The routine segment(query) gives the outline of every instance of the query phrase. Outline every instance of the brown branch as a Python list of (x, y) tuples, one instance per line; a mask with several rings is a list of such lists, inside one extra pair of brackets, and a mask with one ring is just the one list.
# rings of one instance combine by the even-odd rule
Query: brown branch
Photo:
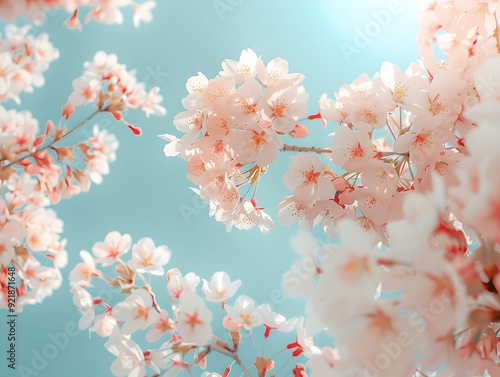
[(332, 153), (332, 150), (328, 149), (323, 149), (315, 147), (304, 147), (289, 145), (285, 144), (283, 148), (282, 147), (282, 151), (289, 152), (311, 152), (319, 154), (323, 154)]
[(24, 159), (32, 157), (37, 154), (45, 150), (53, 147), (57, 143), (63, 140), (70, 135), (80, 128), (89, 121), (102, 111), (101, 109), (97, 109), (96, 111), (91, 114), (61, 137), (53, 140), (52, 142), (45, 146), (40, 148), (29, 154), (18, 158), (15, 160), (3, 166), (4, 168), (9, 167), (24, 160)]
[(205, 347), (220, 353), (233, 359), (239, 366), (245, 374), (246, 376), (251, 377), (251, 375), (247, 368), (243, 365), (243, 363), (236, 352), (232, 352), (221, 347), (213, 343), (212, 343), (206, 346), (205, 346)]

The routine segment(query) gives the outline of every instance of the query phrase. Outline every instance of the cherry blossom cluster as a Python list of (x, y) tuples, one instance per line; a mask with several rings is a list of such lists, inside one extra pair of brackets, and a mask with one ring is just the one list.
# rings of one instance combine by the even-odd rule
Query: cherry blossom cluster
[[(164, 148), (167, 156), (179, 154), (188, 161), (188, 177), (199, 186), (199, 194), (210, 203), (210, 212), (217, 220), (226, 222), (228, 230), (233, 226), (245, 230), (256, 225), (265, 233), (273, 227), (272, 219), (257, 206), (255, 194), (259, 179), (277, 157), (279, 150), (301, 152), (294, 156), (289, 170), (283, 178), (285, 186), (294, 193), (278, 202), (280, 224), (285, 226), (299, 222), (310, 226), (321, 224), (327, 233), (334, 236), (336, 220), (346, 217), (356, 219), (367, 231), (378, 234), (380, 240), (387, 245), (386, 225), (389, 221), (401, 219), (403, 198), (412, 190), (426, 191), (430, 187), (432, 174), (437, 173), (451, 186), (458, 181), (453, 167), (468, 153), (465, 145), (467, 133), (475, 124), (465, 116), (465, 112), (480, 103), (479, 90), (488, 91), (488, 78), (483, 75), (480, 81), (474, 79), (475, 72), (484, 65), (494, 65), (489, 60), (498, 53), (497, 44), (466, 41), (446, 50), (446, 59), (439, 59), (431, 42), (420, 48), (421, 62), (413, 64), (405, 71), (392, 63), (384, 63), (380, 72), (371, 77), (363, 73), (351, 84), (342, 86), (333, 99), (323, 95), (318, 103), (319, 113), (307, 117), (311, 120), (320, 119), (326, 128), (327, 121), (339, 122), (341, 126), (335, 133), (329, 149), (286, 146), (276, 135), (283, 133), (304, 137), (308, 134), (307, 128), (297, 123), (298, 118), (304, 115), (306, 96), (302, 89), (295, 89), (297, 74), (287, 81), (282, 78), (288, 74), (287, 64), (278, 72), (273, 60), (266, 68), (252, 51), (244, 51), (238, 62), (226, 61), (219, 76), (210, 81), (201, 74), (187, 81), (189, 96), (182, 101), (187, 111), (176, 116), (174, 124), (185, 135), (180, 139), (167, 134), (163, 137), (171, 142)], [(282, 90), (283, 82), (293, 83), (291, 97), (276, 100), (265, 93), (277, 85)], [(488, 40), (489, 33), (480, 28), (476, 32), (476, 39)], [(209, 95), (216, 91), (217, 104), (207, 108), (206, 103), (213, 100)], [(324, 154), (334, 165), (329, 166), (316, 154)], [(278, 81), (266, 87), (268, 77), (280, 77)], [(226, 88), (221, 84), (229, 78), (234, 80)], [(238, 72), (248, 70), (251, 79)], [(253, 187), (253, 196), (246, 198)], [(256, 91), (249, 90), (250, 82)], [(290, 110), (293, 116), (286, 116)]]
[(500, 77), (498, 69), (500, 62), (500, 53), (488, 60), (476, 70), (474, 78), (481, 101), (478, 105), (467, 110), (466, 116), (475, 125), (468, 134), (466, 141), (467, 153), (456, 166), (455, 172), (456, 178), (455, 184), (450, 188), (449, 193), (453, 201), (452, 210), (461, 221), (467, 226), (467, 230), (475, 240), (486, 239), (498, 244), (500, 243), (500, 198), (498, 166), (500, 159), (498, 144), (500, 128), (498, 124), (500, 113)]
[[(249, 163), (261, 173), (269, 171), (278, 151), (297, 152), (283, 178), (284, 185), (294, 193), (278, 202), (278, 218), (283, 226), (299, 223), (307, 231), (319, 224), (336, 243), (321, 245), (306, 232), (292, 242), (301, 257), (283, 277), (287, 294), (308, 299), (306, 328), (313, 334), (324, 332), (335, 338), (335, 347), (325, 347), (309, 355), (308, 370), (293, 371), (299, 376), (414, 376), (494, 376), (499, 374), (500, 284), (500, 185), (499, 164), (500, 120), (500, 48), (497, 1), (454, 0), (429, 0), (424, 3), (419, 37), (421, 61), (404, 70), (391, 63), (384, 63), (380, 71), (372, 77), (362, 73), (352, 84), (343, 85), (330, 99), (325, 93), (318, 102), (318, 113), (307, 117), (312, 121), (319, 119), (326, 128), (331, 121), (339, 123), (329, 147), (273, 146), (273, 157), (260, 162), (262, 147), (254, 143), (230, 144), (229, 139), (237, 117), (233, 114), (222, 123), (228, 131), (220, 135), (213, 131), (209, 121), (175, 124), (185, 134), (181, 140), (167, 134), (166, 156), (179, 154), (188, 161), (188, 177), (201, 187), (198, 192), (211, 203), (211, 213), (232, 227), (235, 208), (228, 216), (222, 216), (220, 200), (209, 196), (207, 188), (241, 173), (239, 164)], [(242, 230), (256, 225), (267, 232), (269, 220), (257, 206), (254, 194), (247, 206)], [(188, 81), (189, 96), (182, 102), (186, 108), (198, 87), (203, 102), (210, 84), (225, 75), (197, 86), (201, 77)], [(208, 138), (225, 162), (235, 160), (237, 165), (216, 164), (200, 142)], [(307, 137), (307, 128), (296, 125), (302, 113), (294, 119), (294, 132)], [(244, 183), (256, 184), (259, 179), (247, 168)], [(234, 66), (246, 66), (247, 51)], [(209, 174), (213, 166), (219, 167), (216, 180)], [(252, 103), (252, 94), (240, 93), (247, 103)], [(235, 200), (245, 209), (238, 193)], [(225, 98), (223, 112), (231, 102)], [(240, 160), (240, 155), (249, 156), (249, 160)], [(186, 118), (183, 112), (175, 120)]]
[[(401, 219), (402, 214), (401, 207), (405, 196), (412, 190), (427, 191), (431, 185), (431, 176), (436, 173), (443, 178), (449, 187), (458, 182), (454, 167), (467, 153), (466, 138), (469, 131), (475, 125), (466, 115), (466, 111), (476, 106), (482, 98), (479, 91), (490, 91), (488, 79), (484, 74), (478, 79), (474, 78), (476, 72), (484, 66), (491, 66), (498, 52), (496, 44), (473, 43), (469, 46), (465, 44), (446, 51), (445, 59), (438, 59), (432, 45), (423, 45), (420, 50), (421, 62), (410, 66), (406, 71), (391, 63), (384, 63), (380, 72), (371, 78), (362, 73), (352, 84), (342, 86), (333, 99), (323, 96), (318, 103), (319, 113), (308, 118), (320, 118), (325, 126), (327, 121), (339, 122), (341, 126), (334, 134), (330, 150), (326, 155), (337, 167), (324, 166), (318, 156), (299, 155), (292, 158), (293, 162), (288, 173), (284, 177), (285, 186), (294, 191), (294, 195), (284, 198), (279, 205), (281, 222), (285, 225), (295, 222), (302, 222), (312, 225), (320, 221), (328, 234), (335, 235), (335, 221), (346, 216), (356, 219), (369, 232), (378, 233), (380, 241), (387, 244), (386, 225), (389, 221)], [(345, 172), (339, 172), (338, 166)]]
[(5, 28), (3, 37), (0, 37), (0, 102), (7, 101), (12, 98), (15, 102), (20, 103), (19, 95), (24, 92), (33, 92), (34, 88), (43, 86), (45, 81), (43, 74), (49, 67), (50, 63), (59, 58), (59, 52), (50, 42), (47, 34), (43, 33), (36, 36), (29, 34), (30, 26), (18, 27), (9, 24)]
[(489, 0), (485, 1), (473, 0), (421, 0), (420, 2), (422, 13), (419, 24), (419, 31), (417, 40), (420, 44), (425, 45), (436, 43), (440, 44), (440, 46), (457, 47), (461, 45), (472, 47), (472, 44), (485, 39), (491, 39), (495, 45), (495, 34), (497, 31), (498, 7), (499, 3), (498, 0)]
[[(405, 74), (395, 72), (392, 65), (388, 78), (387, 65), (371, 81), (363, 80), (342, 88), (333, 100), (321, 98), (318, 117), (343, 123), (334, 137), (330, 159), (349, 173), (341, 176), (330, 172), (334, 183), (354, 174), (355, 179), (338, 185), (335, 201), (345, 209), (342, 197), (347, 187), (349, 195), (357, 190), (369, 190), (371, 197), (368, 202), (355, 196), (349, 204), (357, 207), (355, 216), (335, 215), (336, 221), (323, 224), (331, 236), (340, 235), (340, 243), (320, 246), (310, 234), (303, 234), (292, 242), (301, 257), (284, 276), (284, 287), (290, 295), (308, 298), (308, 328), (313, 333), (324, 330), (335, 338), (335, 348), (326, 347), (308, 361), (312, 376), (494, 376), (499, 374), (499, 354), (500, 307), (499, 284), (500, 226), (498, 164), (500, 86), (498, 41), (478, 43), (496, 32), (480, 25), (472, 31), (465, 13), (458, 16), (460, 6), (477, 11), (475, 17), (481, 17), (496, 7), (496, 1), (473, 8), (475, 1), (438, 2), (447, 9), (453, 2), (453, 38), (459, 38), (461, 27), (466, 31), (461, 42), (445, 52), (445, 60), (438, 60), (430, 50), (432, 42), (440, 45), (440, 37), (421, 47), (422, 64), (410, 68)], [(390, 183), (390, 175), (380, 174), (377, 183), (367, 177), (375, 161), (381, 159), (396, 171), (400, 160), (406, 160), (405, 174), (391, 174), (397, 178)], [(391, 183), (398, 190), (388, 197), (395, 203), (379, 205)], [(395, 117), (392, 105), (388, 108), (377, 102), (379, 97), (396, 101), (398, 108)], [(439, 6), (431, 8), (440, 17), (435, 25), (447, 25)], [(389, 134), (382, 142), (371, 138), (386, 127)], [(366, 120), (373, 120), (373, 130), (366, 125)], [(362, 184), (354, 186), (359, 174)], [(304, 197), (295, 192), (295, 199)], [(423, 23), (430, 14), (424, 14)]]
[(108, 24), (122, 24), (124, 19), (122, 9), (126, 7), (130, 7), (134, 10), (133, 19), (135, 27), (139, 27), (141, 22), (150, 22), (153, 16), (152, 11), (156, 6), (156, 1), (146, 1), (139, 4), (129, 0), (22, 0), (5, 0), (0, 3), (0, 18), (8, 21), (12, 21), (19, 17), (23, 16), (36, 24), (40, 24), (45, 20), (47, 11), (54, 11), (59, 9), (63, 9), (72, 15), (64, 22), (68, 28), (79, 29), (83, 28), (78, 13), (84, 8), (91, 8), (85, 17), (86, 24), (92, 20)]
[[(463, 226), (450, 212), (454, 199), (447, 200), (445, 180), (434, 174), (432, 189), (425, 193), (413, 191), (406, 196), (403, 206), (404, 219), (389, 222), (387, 232), (391, 246), (383, 247), (376, 237), (367, 233), (349, 218), (341, 221), (337, 224), (340, 242), (321, 245), (308, 231), (303, 231), (291, 242), (295, 250), (302, 256), (284, 276), (284, 289), (290, 296), (308, 298), (308, 319), (306, 327), (313, 335), (324, 330), (335, 339), (336, 348), (326, 347), (308, 359), (311, 376), (442, 376), (457, 375), (470, 376), (497, 375), (499, 368), (498, 332), (500, 328), (498, 312), (500, 306), (498, 257), (500, 250), (498, 242), (482, 235), (479, 247), (474, 247), (463, 231)], [(470, 139), (492, 137), (491, 129), (481, 125), (470, 134)]]
[[(100, 114), (110, 113), (114, 119), (123, 121), (122, 111), (141, 108), (146, 114), (164, 114), (165, 110), (158, 104), (161, 100), (157, 87), (150, 92), (145, 92), (145, 85), (137, 81), (132, 73), (126, 71), (125, 67), (116, 63), (116, 57), (99, 52), (93, 62), (86, 63), (87, 70), (82, 78), (74, 81), (75, 90), (70, 96), (67, 104), (63, 107), (61, 121), (58, 128), (50, 119), (46, 124), (44, 133), (40, 134), (37, 120), (27, 111), (6, 110), (0, 106), (0, 154), (1, 158), (0, 177), (2, 191), (0, 223), (0, 306), (6, 306), (8, 294), (7, 273), (9, 265), (16, 267), (17, 285), (17, 298), (16, 309), (21, 311), (24, 304), (33, 304), (40, 302), (62, 283), (60, 270), (67, 264), (66, 240), (61, 239), (63, 225), (49, 205), (88, 191), (92, 183), (102, 184), (102, 176), (109, 173), (109, 164), (115, 160), (118, 142), (115, 136), (95, 125), (92, 132), (81, 141), (73, 145), (62, 145), (63, 141)], [(71, 128), (65, 127), (69, 119), (75, 119), (76, 106), (89, 102), (97, 109)], [(83, 80), (88, 80), (89, 86), (98, 87), (97, 92), (89, 95), (88, 89), (78, 85)], [(126, 123), (135, 134), (140, 134), (140, 128)]]
[(280, 58), (273, 59), (266, 65), (251, 49), (242, 52), (239, 61), (227, 60), (222, 63), (223, 69), (218, 76), (210, 80), (201, 73), (189, 79), (186, 86), (189, 94), (182, 102), (186, 110), (174, 118), (175, 127), (184, 134), (181, 139), (171, 135), (162, 135), (170, 142), (165, 149), (166, 156), (179, 155), (188, 161), (188, 178), (200, 188), (196, 190), (210, 205), (210, 213), (218, 221), (225, 222), (228, 229), (234, 226), (241, 229), (248, 229), (257, 225), (264, 233), (275, 227), (269, 216), (257, 206), (255, 195), (260, 177), (276, 159), (280, 150), (285, 147), (281, 139), (285, 135), (301, 137), (307, 136), (307, 129), (296, 122), (307, 113), (306, 103), (308, 96), (303, 87), (299, 85), (303, 78), (301, 74), (289, 73), (287, 62)]
[[(176, 267), (165, 271), (165, 267), (170, 260), (171, 252), (165, 245), (157, 246), (151, 238), (143, 237), (133, 244), (130, 235), (114, 231), (107, 234), (104, 241), (95, 243), (91, 253), (82, 250), (80, 254), (82, 261), (70, 273), (71, 290), (74, 302), (82, 314), (79, 323), (79, 328), (109, 339), (104, 346), (117, 358), (110, 367), (114, 376), (174, 376), (181, 372), (192, 374), (196, 368), (211, 368), (208, 360), (214, 352), (228, 357), (228, 365), (220, 374), (204, 372), (203, 376), (227, 376), (232, 369), (239, 368), (242, 374), (248, 376), (257, 375), (263, 377), (274, 367), (274, 359), (264, 356), (264, 351), (245, 352), (245, 338), (250, 338), (255, 345), (254, 335), (260, 337), (263, 343), (278, 333), (296, 332), (292, 342), (285, 343), (282, 351), (296, 357), (302, 354), (309, 355), (319, 352), (311, 337), (306, 336), (302, 318), (286, 318), (274, 312), (268, 304), (256, 305), (252, 298), (240, 294), (231, 306), (229, 302), (242, 284), (240, 280), (231, 281), (229, 275), (222, 271), (216, 272), (208, 282), (192, 272), (183, 275)], [(217, 308), (222, 314), (221, 323), (227, 331), (226, 337), (216, 337), (212, 325)], [(166, 288), (153, 292), (151, 277), (163, 277), (166, 282)], [(148, 346), (143, 348), (133, 338), (137, 337), (144, 332)], [(305, 368), (300, 364), (288, 370)], [(109, 289), (97, 289), (104, 283)], [(198, 287), (203, 280), (200, 295)], [(249, 354), (255, 358), (249, 360)]]
[[(6, 110), (0, 106), (0, 122), (1, 126), (0, 145), (2, 160), (14, 162), (2, 166), (0, 179), (2, 191), (0, 222), (0, 307), (6, 307), (8, 294), (7, 274), (8, 266), (12, 265), (16, 268), (17, 284), (17, 296), (16, 309), (20, 311), (24, 305), (39, 303), (61, 285), (61, 269), (67, 265), (66, 239), (61, 239), (63, 224), (54, 211), (47, 207), (52, 203), (58, 202), (61, 197), (67, 198), (89, 189), (91, 181), (100, 183), (102, 173), (106, 175), (108, 163), (114, 160), (114, 153), (118, 145), (114, 136), (95, 127), (93, 136), (74, 147), (63, 147), (52, 145), (47, 149), (39, 150), (45, 139), (51, 139), (52, 143), (61, 137), (61, 130), (57, 130), (49, 120), (45, 133), (39, 136), (38, 121), (27, 111)], [(72, 168), (72, 162), (78, 158), (85, 163), (85, 168)], [(77, 156), (76, 150), (81, 151), (81, 157)], [(26, 154), (30, 157), (18, 159)], [(47, 151), (55, 152), (55, 157)], [(38, 149), (36, 153), (28, 155)]]
[(148, 116), (153, 115), (162, 116), (166, 114), (165, 110), (160, 104), (163, 99), (159, 92), (159, 87), (154, 87), (147, 92), (145, 84), (137, 80), (134, 70), (128, 71), (125, 65), (117, 63), (117, 55), (100, 51), (95, 54), (93, 61), (84, 63), (85, 70), (82, 76), (72, 81), (73, 91), (69, 97), (65, 114), (68, 118), (77, 106), (91, 104), (97, 108), (96, 112), (108, 112), (118, 121), (124, 123), (135, 135), (140, 135), (142, 130), (126, 121), (123, 116), (123, 112), (127, 110), (141, 109)]

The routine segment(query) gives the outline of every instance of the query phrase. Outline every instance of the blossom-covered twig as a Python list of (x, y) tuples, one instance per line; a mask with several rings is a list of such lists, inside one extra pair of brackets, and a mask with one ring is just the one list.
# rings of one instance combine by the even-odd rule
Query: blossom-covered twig
[(64, 22), (68, 28), (81, 30), (82, 26), (79, 17), (79, 15), (84, 8), (91, 8), (85, 17), (85, 24), (92, 20), (108, 24), (123, 24), (123, 18), (122, 9), (125, 7), (131, 7), (134, 11), (133, 20), (135, 27), (139, 27), (141, 22), (150, 22), (152, 19), (152, 11), (156, 6), (156, 1), (146, 1), (139, 4), (129, 0), (79, 0), (75, 2), (74, 0), (57, 0), (53, 1), (41, 0), (3, 0), (0, 4), (0, 18), (8, 21), (12, 21), (21, 16), (25, 17), (36, 24), (41, 24), (46, 17), (45, 12), (63, 9), (72, 15)]
[[(193, 272), (183, 275), (176, 267), (165, 272), (164, 267), (170, 260), (171, 252), (166, 246), (156, 246), (152, 239), (145, 237), (132, 244), (131, 236), (114, 231), (106, 236), (104, 241), (94, 243), (91, 254), (85, 251), (80, 254), (83, 261), (70, 272), (71, 291), (82, 315), (79, 324), (79, 329), (87, 329), (109, 339), (105, 347), (118, 358), (110, 367), (114, 375), (169, 376), (184, 371), (193, 373), (194, 368), (211, 368), (209, 361), (212, 351), (227, 356), (231, 361), (222, 374), (226, 377), (235, 363), (241, 369), (242, 375), (251, 376), (250, 368), (256, 368), (258, 376), (264, 377), (274, 366), (274, 361), (259, 353), (255, 359), (250, 359), (241, 333), (258, 333), (264, 343), (275, 333), (296, 331), (296, 338), (291, 342), (284, 342), (284, 349), (288, 349), (291, 355), (311, 354), (317, 351), (310, 337), (306, 337), (302, 320), (295, 318), (288, 319), (274, 312), (268, 304), (257, 305), (250, 297), (239, 295), (231, 306), (230, 301), (240, 286), (241, 280), (232, 281), (227, 273), (220, 271), (215, 273), (209, 281), (203, 279), (202, 296), (196, 292), (201, 279)], [(211, 324), (215, 315), (207, 303), (222, 305), (225, 316), (220, 319), (227, 332), (225, 336), (216, 337)], [(149, 284), (142, 286), (135, 281), (149, 281), (150, 277), (167, 278), (167, 293), (153, 292)], [(109, 286), (110, 294), (105, 297), (97, 297), (92, 293), (99, 279)], [(141, 347), (132, 339), (141, 331), (147, 331), (148, 347)], [(158, 341), (163, 343), (159, 346), (152, 346)], [(172, 308), (158, 310), (159, 306)], [(202, 375), (221, 376), (216, 373)]]
[(43, 86), (45, 80), (43, 74), (49, 67), (51, 63), (59, 57), (59, 52), (50, 42), (47, 34), (43, 33), (36, 36), (29, 34), (30, 26), (18, 27), (10, 24), (5, 27), (4, 36), (0, 38), (0, 103), (11, 99), (20, 104), (19, 95), (24, 92), (33, 92), (34, 88)]
[[(60, 238), (63, 230), (63, 224), (52, 209), (46, 208), (51, 204), (89, 190), (91, 183), (100, 184), (103, 178), (109, 171), (109, 163), (115, 160), (118, 142), (113, 135), (95, 125), (89, 136), (73, 145), (61, 146), (62, 142), (100, 114), (108, 114), (118, 121), (122, 122), (136, 134), (140, 134), (140, 128), (127, 123), (122, 114), (127, 109), (140, 109), (148, 115), (153, 114), (159, 115), (166, 114), (156, 87), (147, 92), (143, 83), (137, 82), (134, 75), (116, 61), (116, 56), (98, 52), (92, 61), (85, 63), (86, 71), (83, 76), (73, 82), (74, 91), (62, 111), (61, 127), (57, 128), (52, 120), (47, 122), (44, 133), (39, 134), (38, 123), (29, 112), (0, 109), (0, 123), (2, 127), (0, 135), (0, 177), (2, 196), (0, 203), (0, 307), (6, 307), (14, 282), (17, 293), (16, 311), (21, 311), (25, 304), (39, 303), (61, 285), (62, 276), (60, 271), (67, 263), (66, 240)], [(69, 119), (73, 117), (77, 107), (83, 103), (96, 107), (93, 112), (70, 129), (65, 126)], [(14, 278), (8, 280), (9, 266), (15, 266)], [(47, 257), (48, 264), (41, 257)]]
[[(342, 86), (331, 99), (325, 94), (318, 100), (318, 113), (306, 117), (310, 122), (319, 119), (325, 128), (332, 122), (338, 123), (330, 145), (317, 154), (317, 148), (285, 147), (282, 137), (307, 137), (307, 127), (297, 123), (306, 100), (297, 76), (288, 74), (288, 64), (278, 57), (266, 66), (252, 50), (243, 51), (238, 61), (225, 61), (221, 73), (211, 80), (200, 74), (187, 80), (188, 96), (182, 102), (187, 111), (176, 116), (175, 126), (184, 134), (180, 139), (167, 134), (166, 156), (179, 155), (187, 161), (188, 178), (199, 187), (198, 193), (209, 203), (211, 216), (244, 230), (256, 226), (268, 233), (273, 223), (257, 204), (256, 189), (250, 199), (238, 190), (245, 185), (255, 186), (270, 172), (280, 149), (296, 152), (282, 182), (293, 193), (278, 202), (278, 219), (283, 226), (300, 223), (302, 231), (319, 225), (337, 243), (320, 246), (312, 236), (304, 232), (292, 244), (301, 257), (282, 280), (287, 294), (308, 299), (308, 327), (335, 337), (335, 347), (325, 347), (310, 354), (307, 366), (312, 376), (382, 375), (386, 376), (443, 375), (483, 376), (499, 374), (500, 241), (499, 114), (500, 89), (498, 37), (498, 2), (428, 0), (423, 2), (418, 38), (420, 60), (405, 69), (386, 62), (372, 78), (363, 73), (354, 82)], [(305, 367), (295, 366), (294, 375), (307, 376)]]

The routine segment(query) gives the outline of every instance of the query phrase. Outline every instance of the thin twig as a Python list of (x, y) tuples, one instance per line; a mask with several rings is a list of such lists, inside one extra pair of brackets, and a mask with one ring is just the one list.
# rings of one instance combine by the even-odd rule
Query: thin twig
[(241, 360), (236, 352), (232, 352), (221, 347), (216, 344), (212, 343), (212, 344), (206, 346), (206, 347), (211, 349), (224, 355), (233, 359), (239, 366), (242, 370), (245, 375), (249, 377), (252, 377), (248, 370), (243, 364)]
[(332, 150), (328, 149), (324, 149), (315, 147), (304, 147), (289, 145), (285, 144), (283, 148), (282, 147), (282, 151), (289, 152), (311, 152), (319, 154), (325, 154), (332, 153)]
[(13, 161), (3, 166), (4, 168), (9, 167), (24, 160), (24, 159), (32, 157), (37, 154), (49, 148), (51, 148), (56, 144), (64, 139), (73, 133), (89, 121), (99, 113), (101, 112), (101, 109), (97, 109), (96, 111), (91, 114), (86, 118), (65, 134), (60, 138), (54, 140), (46, 146), (42, 147), (27, 155), (20, 157)]

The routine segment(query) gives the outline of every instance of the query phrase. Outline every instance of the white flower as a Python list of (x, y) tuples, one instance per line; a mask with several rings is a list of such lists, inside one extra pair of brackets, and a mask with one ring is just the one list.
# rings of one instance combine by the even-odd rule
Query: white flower
[(171, 255), (171, 251), (164, 245), (156, 247), (152, 239), (147, 237), (142, 238), (133, 246), (132, 251), (133, 259), (128, 262), (128, 266), (135, 271), (141, 273), (149, 273), (153, 275), (161, 275), (165, 273), (163, 267), (170, 259)]
[(333, 375), (333, 370), (341, 360), (337, 350), (329, 347), (325, 347), (321, 349), (321, 353), (317, 353), (312, 355), (309, 359), (307, 365), (311, 370), (311, 376), (316, 377), (321, 377), (329, 375)]
[(159, 87), (154, 87), (145, 95), (141, 109), (145, 112), (147, 117), (151, 116), (149, 115), (164, 116), (166, 113), (166, 109), (159, 105), (163, 100), (162, 96), (158, 94), (160, 89)]
[(19, 271), (19, 275), (25, 282), (27, 286), (31, 287), (31, 292), (24, 296), (26, 299), (26, 303), (31, 304), (40, 303), (46, 297), (50, 296), (54, 290), (59, 288), (61, 286), (62, 276), (59, 269), (42, 266), (39, 261), (33, 258), (29, 258), (23, 265), (23, 270)]
[(246, 200), (241, 204), (239, 208), (228, 220), (226, 224), (226, 229), (229, 231), (233, 225), (234, 226), (239, 229), (247, 230), (256, 226), (257, 226), (262, 233), (267, 234), (270, 230), (274, 229), (274, 223), (269, 215), (260, 208), (257, 208), (255, 201)]
[(151, 10), (155, 8), (157, 4), (153, 1), (147, 1), (144, 3), (139, 5), (134, 3), (132, 5), (134, 9), (134, 13), (133, 18), (134, 25), (137, 29), (140, 25), (140, 22), (151, 22), (151, 21), (153, 17)]
[(179, 270), (175, 268), (168, 271), (167, 274), (167, 278), (169, 282), (167, 285), (167, 289), (172, 299), (179, 299), (183, 292), (195, 292), (196, 288), (200, 281), (200, 277), (191, 272), (183, 276)]
[(282, 332), (288, 332), (292, 331), (295, 327), (298, 319), (294, 317), (287, 320), (283, 315), (273, 312), (268, 304), (263, 304), (257, 308), (262, 315), (263, 319), (263, 323), (266, 328), (265, 337), (267, 338), (271, 330), (276, 330)]
[(69, 278), (70, 282), (79, 283), (77, 284), (82, 285), (89, 286), (92, 278), (101, 274), (96, 268), (96, 264), (94, 260), (90, 254), (85, 251), (80, 251), (80, 257), (82, 258), (83, 262), (76, 265), (74, 269), (70, 273)]
[(105, 158), (107, 161), (112, 162), (116, 160), (116, 155), (115, 153), (117, 149), (119, 144), (117, 139), (115, 135), (108, 133), (107, 129), (100, 130), (97, 124), (93, 128), (93, 136), (89, 140), (90, 143), (93, 150), (94, 156), (98, 156), (101, 158)]
[(302, 155), (291, 156), (292, 162), (289, 169), (284, 175), (283, 180), (286, 187), (294, 191), (295, 198), (301, 203), (307, 205), (311, 205), (320, 200), (327, 200), (333, 197), (335, 193), (335, 188), (328, 178), (324, 177), (324, 172), (323, 165), (318, 156), (301, 154)]
[(238, 324), (242, 325), (245, 330), (249, 331), (251, 328), (259, 326), (263, 324), (263, 316), (259, 310), (255, 306), (254, 300), (249, 297), (242, 295), (240, 295), (235, 302), (233, 306), (225, 305), (224, 310), (225, 308), (227, 314), (230, 319)]
[(117, 56), (114, 54), (108, 54), (103, 51), (98, 51), (94, 56), (93, 62), (84, 62), (84, 68), (89, 71), (96, 74), (100, 74), (108, 70), (117, 64)]
[(292, 81), (294, 85), (300, 83), (305, 77), (301, 74), (293, 73), (289, 73), (288, 65), (287, 61), (281, 58), (276, 58), (272, 60), (265, 67), (262, 60), (258, 60), (256, 69), (259, 80), (265, 87), (279, 80), (288, 80)]
[(109, 314), (109, 310), (95, 317), (94, 324), (90, 329), (91, 332), (96, 332), (99, 336), (104, 337), (109, 337), (113, 332), (115, 328), (118, 324), (117, 320)]
[(314, 345), (314, 341), (312, 337), (306, 335), (306, 330), (303, 325), (304, 319), (302, 317), (298, 319), (296, 327), (296, 341), (291, 343), (286, 347), (289, 349), (295, 349), (292, 356), (297, 356), (303, 353), (305, 356), (309, 357), (315, 354), (320, 352), (319, 348)]
[(130, 250), (132, 244), (132, 240), (129, 234), (121, 235), (118, 231), (114, 231), (107, 234), (105, 238), (104, 242), (96, 242), (92, 248), (92, 251), (97, 258), (97, 263), (102, 263), (104, 267), (109, 265), (115, 262), (121, 256), (126, 253)]
[(13, 62), (11, 54), (6, 52), (2, 52), (4, 53), (0, 53), (0, 95), (6, 93), (9, 89), (11, 80), (15, 75), (19, 67)]
[(254, 78), (256, 71), (256, 65), (259, 60), (259, 58), (253, 50), (248, 49), (242, 51), (239, 61), (227, 59), (222, 63), (223, 71), (219, 72), (221, 76), (236, 76), (237, 80), (242, 83), (245, 78)]
[(120, 321), (124, 322), (122, 329), (123, 334), (131, 334), (139, 329), (145, 329), (158, 320), (159, 315), (153, 307), (153, 299), (150, 293), (143, 289), (137, 289), (124, 301), (114, 306), (112, 311), (113, 317)]
[(99, 81), (90, 77), (81, 77), (72, 81), (74, 90), (67, 101), (75, 106), (75, 107), (86, 103), (90, 103), (95, 101), (101, 89), (101, 85)]
[(90, 0), (88, 4), (96, 7), (87, 15), (86, 20), (87, 22), (91, 19), (108, 24), (123, 24), (123, 15), (119, 8), (131, 4), (132, 0)]
[(21, 225), (16, 221), (10, 221), (5, 224), (0, 231), (0, 265), (4, 266), (8, 266), (12, 260), (16, 256), (15, 248), (21, 244), (22, 237), (16, 237), (16, 233), (10, 232), (17, 229), (22, 230)]
[(144, 354), (140, 347), (134, 342), (122, 334), (116, 329), (105, 344), (108, 351), (118, 357), (111, 366), (111, 372), (116, 376), (142, 377), (146, 375)]
[(212, 277), (210, 283), (203, 279), (203, 291), (205, 294), (207, 300), (213, 302), (222, 302), (230, 298), (235, 294), (237, 290), (241, 285), (241, 280), (237, 280), (233, 282), (230, 281), (230, 276), (225, 272), (221, 271), (215, 273)]
[(82, 316), (81, 317), (78, 324), (79, 329), (82, 330), (88, 328), (93, 321), (95, 317), (95, 311), (92, 297), (90, 293), (83, 288), (76, 284), (72, 284), (71, 283), (72, 287), (70, 291), (73, 295), (73, 300), (74, 304), (78, 307)]
[(163, 134), (165, 135), (157, 135), (161, 138), (168, 141), (168, 142), (165, 146), (163, 151), (164, 151), (165, 156), (170, 157), (178, 156), (179, 154), (180, 139), (172, 135), (168, 134)]
[(193, 293), (185, 292), (180, 297), (180, 305), (181, 309), (177, 321), (177, 328), (180, 334), (186, 341), (194, 343), (198, 345), (204, 345), (209, 341), (212, 335), (212, 328), (210, 325), (212, 318), (212, 314), (205, 304), (204, 300), (200, 297)]
[(268, 86), (264, 94), (265, 101), (260, 101), (258, 109), (265, 121), (272, 121), (272, 127), (275, 131), (283, 133), (289, 133), (295, 128), (298, 119), (307, 114), (307, 103), (308, 96), (303, 87), (298, 87), (292, 86), (293, 82), (289, 80), (280, 80)]
[(156, 322), (152, 324), (150, 329), (147, 334), (147, 339), (149, 342), (153, 342), (159, 339), (164, 333), (173, 329), (173, 321), (169, 317), (168, 312), (162, 310)]

